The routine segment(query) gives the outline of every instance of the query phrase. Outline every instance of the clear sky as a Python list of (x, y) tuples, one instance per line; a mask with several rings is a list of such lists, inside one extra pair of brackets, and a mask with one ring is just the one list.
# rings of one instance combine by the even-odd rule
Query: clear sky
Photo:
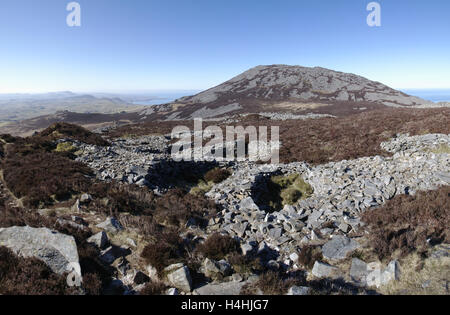
[(0, 0), (0, 93), (58, 91), (62, 90), (118, 92), (152, 90), (187, 90), (210, 88), (254, 66), (262, 64), (286, 64), (324, 67), (346, 72), (352, 72), (397, 88), (450, 88), (450, 0), (380, 0), (382, 11), (382, 25), (378, 28), (370, 28), (366, 23), (368, 0), (120, 0), (78, 0), (81, 6), (81, 27), (71, 28), (66, 25), (66, 6), (71, 0)]

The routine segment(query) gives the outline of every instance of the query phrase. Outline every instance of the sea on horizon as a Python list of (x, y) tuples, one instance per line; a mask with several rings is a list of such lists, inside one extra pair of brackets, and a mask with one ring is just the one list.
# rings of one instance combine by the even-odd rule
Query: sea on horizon
[(419, 97), (424, 99), (427, 100), (435, 102), (450, 102), (450, 89), (404, 89), (401, 91), (410, 95)]

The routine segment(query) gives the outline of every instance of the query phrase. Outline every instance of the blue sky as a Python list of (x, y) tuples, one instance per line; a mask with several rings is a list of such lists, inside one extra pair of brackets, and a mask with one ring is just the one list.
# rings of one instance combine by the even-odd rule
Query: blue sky
[(121, 0), (80, 0), (82, 24), (80, 28), (69, 28), (66, 24), (68, 0), (0, 0), (0, 93), (57, 91), (61, 90), (119, 92), (153, 90), (188, 90), (210, 88), (254, 66), (262, 64), (286, 64), (323, 67), (359, 74), (397, 88), (450, 88), (450, 18), (450, 0), (380, 0), (382, 11), (382, 27), (370, 28), (366, 23), (368, 0), (308, 0)]

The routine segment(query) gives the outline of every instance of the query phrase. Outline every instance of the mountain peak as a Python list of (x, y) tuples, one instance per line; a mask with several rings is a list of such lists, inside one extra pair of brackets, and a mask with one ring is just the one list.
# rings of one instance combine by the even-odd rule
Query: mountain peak
[(412, 106), (429, 104), (429, 102), (393, 89), (381, 83), (370, 80), (358, 75), (336, 71), (320, 67), (307, 67), (276, 64), (274, 65), (261, 65), (254, 67), (219, 85), (195, 95), (178, 99), (175, 106), (176, 110), (170, 113), (170, 117), (178, 119), (192, 117), (212, 117), (233, 112), (253, 112), (273, 110), (312, 112), (319, 110), (335, 114), (342, 110), (346, 115), (356, 108), (378, 108), (388, 106), (395, 107)]

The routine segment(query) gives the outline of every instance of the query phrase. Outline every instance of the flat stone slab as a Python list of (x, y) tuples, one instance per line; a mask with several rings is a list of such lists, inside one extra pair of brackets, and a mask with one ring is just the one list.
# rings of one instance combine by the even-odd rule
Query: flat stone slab
[(338, 260), (336, 261), (342, 260), (346, 258), (348, 254), (359, 248), (360, 248), (360, 244), (354, 240), (344, 236), (338, 235), (333, 237), (333, 239), (325, 244), (322, 248), (322, 253), (324, 257), (330, 260)]
[(209, 284), (194, 290), (194, 294), (201, 295), (240, 295), (240, 292), (242, 288), (247, 282), (224, 282), (226, 283), (216, 284)]
[(339, 274), (340, 270), (336, 267), (317, 261), (316, 262), (313, 268), (312, 273), (315, 277), (320, 278), (324, 278), (333, 277)]

